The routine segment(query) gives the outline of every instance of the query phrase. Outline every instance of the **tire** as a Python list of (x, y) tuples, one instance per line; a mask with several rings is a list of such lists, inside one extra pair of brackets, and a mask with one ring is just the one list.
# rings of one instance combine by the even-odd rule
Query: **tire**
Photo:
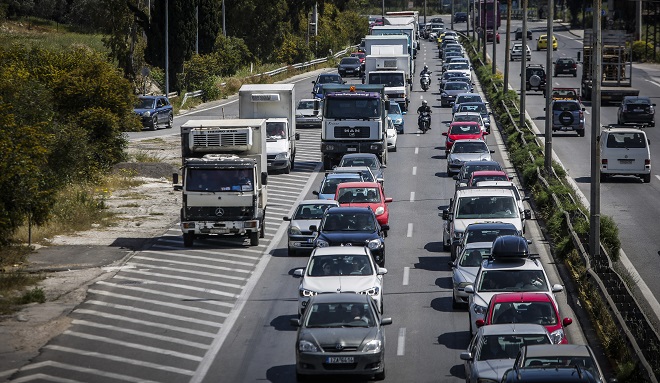
[(606, 173), (602, 173), (601, 171), (599, 178), (601, 183), (605, 183), (607, 182), (609, 177), (608, 176)]
[(541, 85), (541, 80), (540, 76), (536, 75), (532, 75), (529, 80), (529, 84), (533, 87), (537, 88), (538, 87)]
[(452, 309), (456, 310), (460, 308), (460, 304), (456, 301), (454, 293), (452, 295)]
[(380, 381), (384, 380), (386, 376), (385, 369), (383, 369), (383, 371), (374, 375), (374, 380)]
[(265, 236), (265, 219), (261, 221), (261, 225), (259, 233), (259, 238), (264, 238)]
[(330, 157), (326, 156), (324, 156), (323, 159), (323, 164), (324, 170), (332, 170), (332, 161)]
[(560, 123), (564, 126), (570, 126), (574, 124), (575, 119), (572, 113), (568, 111), (563, 111), (563, 112), (559, 114), (558, 119)]
[(295, 166), (295, 152), (291, 159), (290, 165), (290, 169), (293, 170), (294, 170)]
[(577, 77), (577, 72), (574, 72), (573, 75), (573, 77)]
[(248, 236), (250, 241), (250, 246), (258, 246), (259, 244), (259, 232), (249, 232)]
[(584, 137), (585, 135), (585, 131), (583, 128), (582, 130), (578, 130), (577, 132), (579, 137)]
[[(472, 330), (472, 322), (471, 313), (469, 313), (468, 328), (468, 332), (469, 330), (470, 337), (474, 336), (474, 334)], [(469, 308), (468, 306), (468, 310), (469, 312)]]
[(382, 294), (381, 297), (380, 306), (380, 310), (381, 316), (384, 312), (384, 300)]
[(170, 113), (168, 117), (168, 122), (166, 126), (167, 129), (171, 129), (173, 126), (173, 115)]
[(451, 245), (447, 245), (443, 240), (443, 251), (450, 251), (451, 249)]
[(291, 162), (289, 162), (285, 168), (284, 168), (282, 172), (285, 174), (290, 174), (292, 167)]
[(392, 150), (393, 152), (397, 152), (397, 146), (395, 145)]
[(529, 91), (531, 90), (531, 87), (528, 83), (526, 86), (526, 90)]
[(190, 233), (183, 233), (183, 239), (184, 247), (193, 247), (194, 238), (194, 234)]
[(646, 183), (650, 183), (651, 179), (651, 174), (644, 174), (642, 177), (643, 182)]
[(156, 131), (158, 128), (158, 120), (157, 115), (153, 115), (155, 116), (152, 116), (152, 130)]
[(310, 380), (309, 376), (301, 374), (300, 374), (296, 372), (296, 381), (299, 382), (306, 382), (310, 381)]

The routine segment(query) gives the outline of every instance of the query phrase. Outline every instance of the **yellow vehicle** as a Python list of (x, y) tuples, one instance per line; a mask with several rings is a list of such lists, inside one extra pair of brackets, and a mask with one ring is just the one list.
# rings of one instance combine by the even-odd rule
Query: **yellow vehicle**
[[(537, 45), (536, 50), (547, 49), (548, 47), (548, 39), (546, 34), (540, 35), (537, 41)], [(556, 51), (558, 48), (558, 42), (555, 36), (554, 35), (552, 36), (553, 40), (552, 47), (553, 51)]]

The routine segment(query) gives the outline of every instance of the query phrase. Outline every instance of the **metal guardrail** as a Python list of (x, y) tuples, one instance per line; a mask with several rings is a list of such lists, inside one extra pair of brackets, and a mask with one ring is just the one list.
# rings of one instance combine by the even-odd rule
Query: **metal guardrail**
[(196, 90), (198, 91), (191, 92), (187, 92), (185, 93), (182, 101), (180, 107), (183, 107), (189, 97), (199, 97), (203, 95), (203, 90)]

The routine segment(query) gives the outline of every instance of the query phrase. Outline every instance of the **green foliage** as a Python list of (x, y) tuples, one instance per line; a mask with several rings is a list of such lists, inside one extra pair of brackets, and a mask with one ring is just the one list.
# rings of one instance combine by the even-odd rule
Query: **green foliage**
[(601, 240), (608, 254), (613, 261), (618, 261), (620, 257), (620, 253), (619, 252), (621, 244), (618, 234), (618, 228), (612, 217), (608, 216), (601, 216), (600, 222), (600, 226)]
[(653, 54), (655, 49), (653, 44), (644, 42), (645, 41), (638, 40), (633, 43), (632, 48), (632, 59), (635, 61), (647, 61), (652, 60)]
[(275, 58), (276, 62), (291, 64), (308, 61), (312, 56), (311, 50), (305, 39), (290, 33), (286, 33), (281, 49), (276, 53)]

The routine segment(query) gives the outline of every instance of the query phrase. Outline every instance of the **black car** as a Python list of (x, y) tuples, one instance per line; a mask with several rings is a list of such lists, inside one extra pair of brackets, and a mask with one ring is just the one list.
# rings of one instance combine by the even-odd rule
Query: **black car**
[(553, 76), (557, 76), (560, 74), (572, 74), (575, 78), (577, 75), (577, 62), (572, 58), (559, 58), (554, 64)]
[(340, 76), (345, 77), (352, 76), (361, 77), (363, 73), (362, 66), (361, 62), (359, 57), (346, 57), (342, 58), (338, 66), (338, 72)]
[[(515, 35), (515, 40), (521, 40), (522, 38), (522, 27), (521, 29), (520, 27), (516, 29), (514, 33)], [(528, 29), (527, 32), (527, 40), (533, 40), (533, 36), (532, 31)]]
[(148, 96), (139, 96), (138, 102), (134, 107), (134, 113), (140, 117), (143, 127), (149, 129), (156, 130), (159, 125), (164, 125), (168, 128), (172, 128), (173, 124), (173, 108), (166, 96)]
[(367, 246), (371, 251), (375, 261), (379, 266), (383, 267), (385, 263), (385, 254), (384, 231), (389, 230), (389, 225), (380, 226), (374, 213), (369, 207), (334, 207), (326, 210), (322, 220), (318, 228), (310, 227), (311, 230), (319, 232), (314, 242), (315, 247), (340, 246)]
[(467, 22), (468, 16), (466, 12), (456, 12), (454, 15), (454, 22), (456, 23), (463, 22)]
[(318, 75), (316, 80), (311, 82), (315, 85), (314, 86), (312, 92), (312, 97), (322, 99), (324, 97), (322, 88), (324, 84), (332, 83), (337, 84), (344, 84), (345, 82), (339, 74), (329, 73), (323, 73)]
[(528, 64), (526, 68), (526, 90), (528, 91), (532, 90), (543, 91), (545, 96), (546, 73), (544, 67), (540, 64)]
[(515, 235), (522, 236), (522, 234), (512, 223), (496, 222), (478, 222), (467, 225), (462, 238), (456, 243), (452, 243), (451, 258), (453, 262), (456, 257), (467, 244), (478, 242), (493, 242), (498, 236), (507, 235)]
[(654, 117), (656, 104), (651, 102), (650, 97), (638, 96), (625, 96), (618, 108), (618, 124), (632, 123), (636, 123), (654, 127), (655, 125)]

